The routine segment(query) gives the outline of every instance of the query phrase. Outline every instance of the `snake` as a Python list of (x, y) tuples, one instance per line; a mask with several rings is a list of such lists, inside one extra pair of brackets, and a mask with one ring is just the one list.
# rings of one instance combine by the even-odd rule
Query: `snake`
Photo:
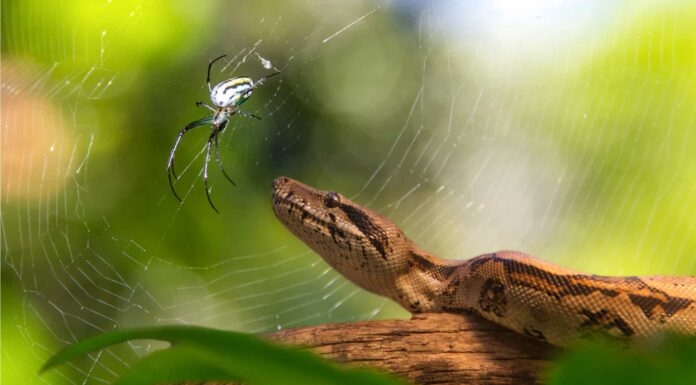
[(277, 177), (272, 184), (272, 204), (275, 215), (288, 230), (318, 254), (335, 270), (361, 288), (394, 301), (413, 314), (433, 312), (474, 314), (519, 333), (555, 346), (566, 347), (581, 339), (591, 337), (604, 336), (630, 343), (666, 332), (696, 336), (696, 276), (608, 276), (587, 274), (564, 268), (518, 251), (499, 251), (463, 260), (445, 259), (428, 253), (413, 242), (388, 218), (333, 191), (323, 191), (287, 177)]

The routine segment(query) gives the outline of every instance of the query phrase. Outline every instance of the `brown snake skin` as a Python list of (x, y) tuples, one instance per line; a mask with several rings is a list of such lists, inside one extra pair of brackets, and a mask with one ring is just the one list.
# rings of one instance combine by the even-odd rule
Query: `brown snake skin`
[(275, 214), (284, 225), (345, 277), (366, 290), (392, 299), (411, 312), (472, 312), (519, 333), (560, 346), (565, 346), (578, 338), (600, 334), (631, 340), (666, 331), (696, 335), (696, 277), (641, 276), (615, 277), (584, 274), (557, 266), (516, 251), (501, 251), (465, 260), (449, 260), (436, 257), (419, 248), (389, 219), (334, 192), (321, 191), (286, 177), (279, 177), (274, 181), (272, 202)]

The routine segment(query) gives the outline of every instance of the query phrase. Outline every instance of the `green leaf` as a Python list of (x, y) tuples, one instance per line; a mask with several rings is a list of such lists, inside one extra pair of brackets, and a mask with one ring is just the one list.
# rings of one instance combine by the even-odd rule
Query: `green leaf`
[(231, 380), (240, 380), (236, 378), (232, 378), (229, 373), (214, 366), (197, 357), (194, 350), (181, 346), (151, 353), (134, 364), (123, 374), (118, 379), (113, 385), (156, 385), (166, 383), (173, 384), (189, 382)]
[[(225, 373), (230, 380), (239, 380), (253, 384), (276, 385), (307, 384), (349, 384), (353, 383), (381, 385), (393, 385), (402, 383), (390, 377), (359, 369), (343, 369), (306, 351), (272, 344), (252, 335), (242, 333), (187, 326), (165, 326), (131, 330), (114, 331), (86, 339), (62, 350), (47, 361), (42, 371), (67, 361), (121, 342), (138, 339), (147, 339), (168, 341), (174, 346), (168, 350), (175, 352), (156, 356), (128, 372), (129, 379), (135, 382), (141, 372), (144, 380), (164, 382), (171, 370), (172, 376), (185, 374), (183, 368), (175, 367), (190, 356), (190, 369), (207, 376)], [(173, 358), (171, 365), (161, 356)], [(141, 382), (149, 384), (154, 382)]]

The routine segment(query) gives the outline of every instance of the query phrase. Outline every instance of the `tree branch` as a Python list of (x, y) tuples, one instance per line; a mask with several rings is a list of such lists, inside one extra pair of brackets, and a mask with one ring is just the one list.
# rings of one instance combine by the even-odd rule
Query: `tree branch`
[(465, 384), (469, 385), (532, 384), (539, 383), (542, 370), (547, 366), (554, 350), (550, 345), (530, 339), (472, 315), (464, 314), (422, 314), (414, 316), (411, 320), (391, 320), (322, 325), (285, 330), (269, 334), (269, 338), (283, 343), (305, 346), (324, 357), (352, 365), (378, 367), (399, 375), (417, 384)]

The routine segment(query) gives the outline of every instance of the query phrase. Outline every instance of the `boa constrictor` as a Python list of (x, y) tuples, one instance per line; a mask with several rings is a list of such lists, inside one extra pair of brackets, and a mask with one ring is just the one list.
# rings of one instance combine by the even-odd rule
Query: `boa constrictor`
[(427, 312), (471, 312), (517, 332), (555, 345), (564, 346), (581, 337), (600, 334), (627, 339), (650, 336), (662, 332), (696, 334), (696, 277), (641, 276), (619, 277), (590, 275), (572, 271), (515, 251), (501, 251), (465, 260), (442, 259), (428, 253), (417, 246), (389, 219), (334, 192), (321, 191), (286, 177), (278, 177), (273, 184), (273, 209), (279, 220), (335, 269), (360, 287), (393, 300), (412, 313)]

